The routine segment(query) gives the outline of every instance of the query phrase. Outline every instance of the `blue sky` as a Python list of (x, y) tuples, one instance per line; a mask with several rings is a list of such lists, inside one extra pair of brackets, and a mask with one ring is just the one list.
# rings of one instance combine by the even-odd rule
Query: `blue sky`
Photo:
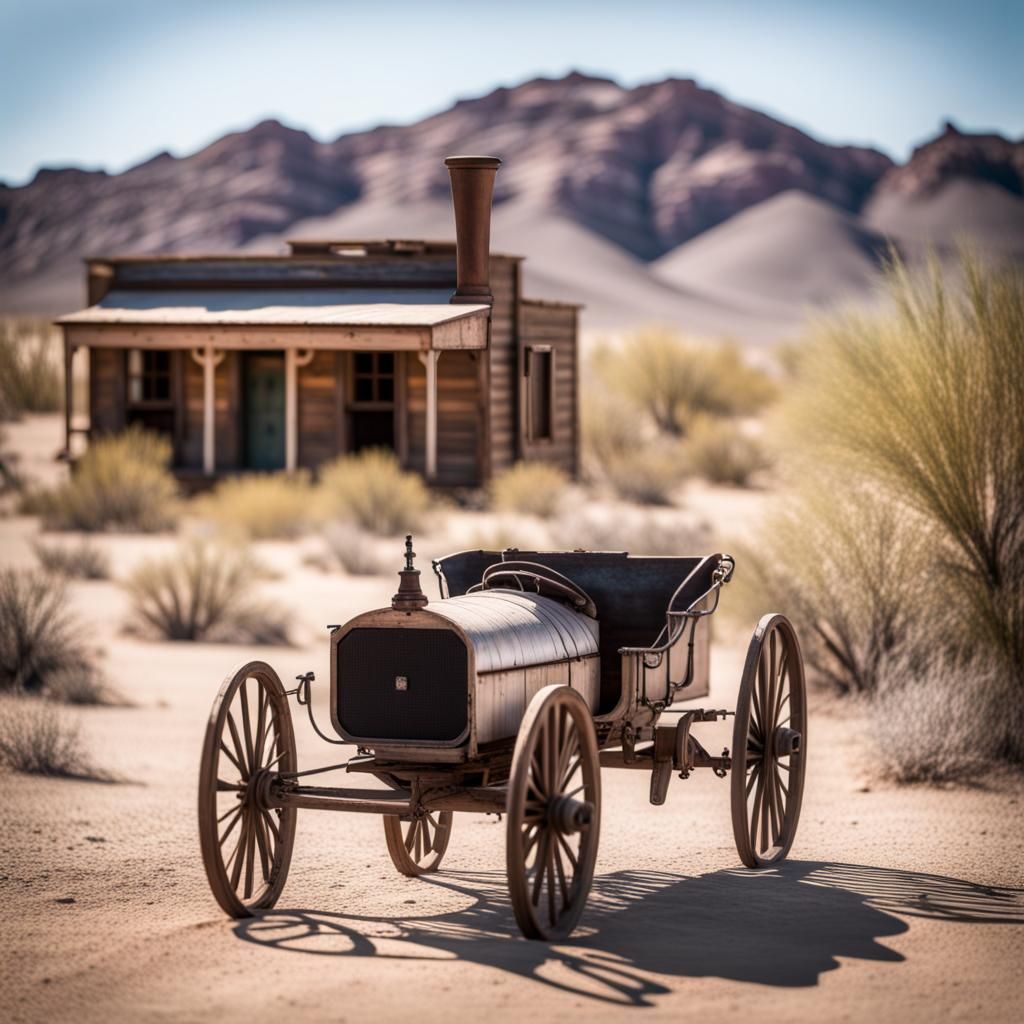
[(673, 75), (694, 77), (734, 99), (781, 117), (828, 141), (874, 144), (900, 159), (949, 117), (966, 130), (995, 129), (1019, 138), (1024, 133), (1024, 2), (786, 0), (782, 2), (733, 0), (507, 2), (292, 0), (90, 0), (0, 0), (0, 181), (22, 184), (41, 166), (75, 165), (121, 170), (163, 149), (184, 156), (225, 133), (272, 115), (321, 139), (384, 122), (406, 123), (467, 97), (542, 74), (558, 75), (574, 68), (608, 75), (627, 85)]

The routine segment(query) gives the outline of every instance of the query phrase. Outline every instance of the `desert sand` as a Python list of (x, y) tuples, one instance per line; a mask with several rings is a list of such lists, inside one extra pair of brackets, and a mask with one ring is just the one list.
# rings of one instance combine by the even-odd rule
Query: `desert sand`
[[(207, 889), (199, 854), (195, 807), (199, 753), (210, 704), (225, 673), (252, 656), (270, 661), (285, 680), (313, 668), (318, 718), (326, 723), (327, 624), (388, 601), (394, 577), (351, 578), (303, 564), (301, 545), (253, 545), (279, 575), (262, 587), (296, 612), (296, 648), (140, 642), (122, 634), (127, 599), (116, 581), (72, 583), (73, 604), (102, 649), (108, 678), (134, 706), (83, 709), (79, 714), (89, 749), (117, 781), (97, 782), (4, 775), (0, 863), (4, 956), (0, 962), (3, 1019), (13, 1021), (376, 1021), (745, 1019), (818, 1021), (1019, 1020), (1024, 992), (1024, 785), (1010, 778), (957, 789), (899, 788), (877, 781), (870, 762), (869, 719), (821, 694), (812, 695), (807, 783), (801, 827), (788, 863), (755, 873), (740, 867), (731, 836), (727, 783), (705, 772), (672, 784), (665, 807), (650, 807), (643, 773), (605, 771), (603, 824), (594, 889), (580, 929), (569, 942), (550, 945), (525, 941), (517, 932), (505, 890), (503, 821), (458, 813), (446, 859), (438, 875), (415, 881), (393, 870), (377, 817), (301, 811), (290, 878), (277, 909), (243, 922), (225, 919)], [(732, 706), (750, 628), (722, 622), (715, 635), (710, 705)], [(709, 489), (692, 497), (701, 514), (739, 530), (758, 514), (758, 499)], [(0, 564), (31, 565), (32, 519), (0, 519)], [(120, 576), (147, 553), (171, 546), (171, 538), (101, 537)], [(295, 714), (301, 768), (340, 762), (355, 751), (324, 745)], [(32, 420), (10, 432), (29, 465), (46, 466), (45, 429)], [(710, 749), (730, 743), (729, 726), (704, 726), (701, 739)]]

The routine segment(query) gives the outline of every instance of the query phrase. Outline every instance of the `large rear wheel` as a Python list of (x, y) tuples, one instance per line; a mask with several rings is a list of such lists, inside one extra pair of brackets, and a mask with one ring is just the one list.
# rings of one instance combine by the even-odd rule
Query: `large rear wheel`
[(805, 678), (801, 653), (795, 630), (783, 614), (768, 614), (761, 619), (749, 645), (740, 688), (734, 724), (731, 776), (731, 802), (733, 831), (740, 860), (753, 869), (776, 863), (786, 858), (795, 836), (801, 807), (805, 772), (807, 723)]
[(232, 917), (241, 918), (274, 906), (286, 881), (294, 843), (296, 808), (267, 808), (265, 798), (271, 780), (276, 773), (297, 771), (296, 748), (287, 697), (277, 673), (265, 662), (255, 661), (243, 665), (226, 677), (212, 709), (203, 746), (199, 786), (199, 829), (203, 861), (211, 889), (220, 906)]
[(600, 827), (600, 773), (596, 737), (591, 714), (581, 695), (563, 684), (542, 688), (531, 700), (521, 725), (514, 751), (507, 800), (507, 869), (510, 894), (517, 923), (527, 939), (562, 940), (571, 934), (584, 909), (593, 879)]

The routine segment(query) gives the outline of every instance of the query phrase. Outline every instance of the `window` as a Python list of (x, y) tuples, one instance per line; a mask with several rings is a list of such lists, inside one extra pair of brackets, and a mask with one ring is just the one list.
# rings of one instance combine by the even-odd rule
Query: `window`
[(529, 346), (526, 350), (526, 358), (527, 436), (529, 441), (550, 441), (553, 435), (554, 375), (554, 353), (549, 346)]
[(395, 390), (395, 358), (392, 352), (359, 352), (354, 354), (353, 395), (355, 403), (379, 403), (390, 404), (394, 402)]
[(150, 350), (130, 350), (128, 354), (128, 400), (131, 405), (171, 404), (171, 355), (170, 351)]

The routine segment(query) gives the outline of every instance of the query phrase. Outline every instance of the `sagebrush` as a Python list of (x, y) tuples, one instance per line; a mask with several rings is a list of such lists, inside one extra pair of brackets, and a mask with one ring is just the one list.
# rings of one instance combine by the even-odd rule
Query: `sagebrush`
[(68, 544), (33, 542), (33, 550), (41, 568), (49, 572), (75, 579), (96, 580), (107, 579), (110, 575), (110, 560), (106, 553), (94, 544), (86, 540), (74, 545)]
[(46, 528), (56, 530), (154, 532), (172, 528), (179, 513), (177, 485), (168, 468), (172, 454), (170, 441), (134, 426), (119, 434), (94, 440), (78, 462), (69, 480), (53, 489), (33, 493), (25, 499), (24, 508), (26, 512), (40, 515)]
[(491, 484), (491, 501), (494, 508), (500, 512), (517, 513), (545, 518), (555, 516), (565, 500), (570, 482), (565, 472), (555, 466), (539, 461), (523, 462), (518, 463), (496, 475)]
[(0, 419), (12, 417), (27, 412), (36, 413), (57, 411), (61, 407), (63, 399), (63, 372), (59, 329), (44, 318), (30, 317), (0, 317)]
[(191, 511), (201, 518), (209, 520), (227, 533), (236, 532), (253, 539), (292, 539), (302, 534), (310, 523), (312, 494), (307, 474), (302, 473), (252, 474), (230, 478), (221, 482), (212, 493), (195, 499)]
[(289, 644), (289, 614), (276, 604), (260, 599), (254, 588), (263, 571), (243, 550), (196, 540), (184, 544), (169, 556), (148, 559), (139, 565), (124, 583), (131, 599), (131, 616), (127, 624), (128, 630), (142, 636), (163, 640), (282, 644)]
[(58, 706), (49, 701), (24, 698), (2, 697), (0, 701), (0, 766), (20, 773), (81, 778), (94, 778), (101, 777), (87, 755), (81, 738), (79, 725)]
[(771, 461), (762, 443), (733, 421), (709, 417), (700, 417), (693, 425), (686, 446), (688, 462), (694, 473), (713, 483), (744, 487), (749, 486), (755, 477), (770, 467)]
[(353, 455), (343, 456), (321, 468), (317, 502), (320, 513), (325, 519), (349, 521), (369, 532), (383, 536), (393, 536), (416, 531), (421, 527), (433, 507), (430, 493), (418, 474), (403, 471), (395, 454), (384, 449), (369, 449)]

